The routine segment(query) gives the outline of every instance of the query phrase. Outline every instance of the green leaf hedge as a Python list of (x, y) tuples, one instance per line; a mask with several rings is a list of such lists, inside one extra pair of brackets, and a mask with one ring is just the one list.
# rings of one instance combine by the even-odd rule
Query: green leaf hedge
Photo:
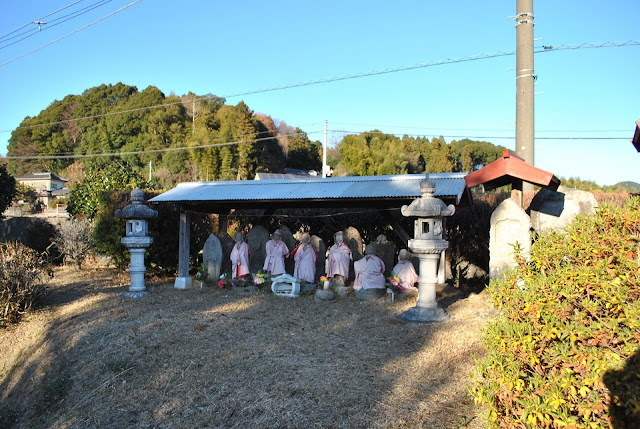
[(470, 389), (477, 403), (487, 406), (489, 426), (494, 427), (542, 427), (565, 428), (639, 427), (640, 423), (640, 198), (631, 198), (622, 209), (604, 205), (592, 216), (578, 216), (565, 233), (555, 232), (537, 237), (529, 256), (517, 253), (518, 266), (499, 281), (492, 282), (488, 289), (500, 314), (484, 331), (483, 339), (487, 355), (478, 362), (475, 384)]

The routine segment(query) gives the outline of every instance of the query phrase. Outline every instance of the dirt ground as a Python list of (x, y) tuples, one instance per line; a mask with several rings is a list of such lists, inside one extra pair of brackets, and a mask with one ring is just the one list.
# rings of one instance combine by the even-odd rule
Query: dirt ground
[(353, 296), (331, 302), (317, 301), (312, 295), (292, 299), (261, 292), (253, 294), (215, 288), (176, 290), (170, 280), (146, 281), (152, 295), (139, 299), (123, 298), (129, 275), (108, 269), (76, 271), (72, 268), (60, 268), (49, 285), (43, 305), (17, 325), (0, 331), (0, 427), (35, 428), (182, 428), (205, 427), (246, 428), (431, 428), (484, 427), (482, 415), (466, 392), (475, 355), (481, 355), (480, 330), (493, 314), (486, 293), (467, 295), (450, 286), (439, 290), (439, 301), (452, 317), (441, 324), (406, 324), (396, 319), (404, 310), (415, 305), (415, 300), (362, 302)]

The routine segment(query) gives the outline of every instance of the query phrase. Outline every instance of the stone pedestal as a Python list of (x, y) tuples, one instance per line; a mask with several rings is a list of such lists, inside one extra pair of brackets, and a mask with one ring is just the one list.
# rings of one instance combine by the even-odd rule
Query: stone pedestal
[(153, 241), (151, 237), (125, 237), (121, 239), (121, 241), (129, 251), (131, 260), (129, 270), (131, 283), (128, 292), (123, 293), (125, 296), (135, 298), (144, 296), (149, 294), (152, 292), (147, 291), (144, 282), (144, 277), (146, 270), (144, 259), (145, 254), (147, 249)]
[(174, 283), (174, 287), (178, 289), (184, 289), (188, 288), (191, 284), (192, 282), (192, 278), (190, 277), (177, 277)]
[(448, 319), (449, 315), (446, 311), (438, 306), (436, 298), (436, 290), (438, 270), (438, 266), (441, 252), (448, 247), (448, 242), (444, 240), (409, 240), (409, 247), (414, 254), (419, 258), (419, 265), (418, 296), (416, 306), (406, 311), (401, 317), (404, 320), (410, 322), (440, 322)]

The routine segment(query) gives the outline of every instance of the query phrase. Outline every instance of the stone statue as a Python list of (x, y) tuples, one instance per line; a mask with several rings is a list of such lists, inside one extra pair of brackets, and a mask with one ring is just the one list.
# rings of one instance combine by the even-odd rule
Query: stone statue
[(386, 289), (386, 280), (384, 274), (385, 269), (384, 262), (375, 253), (375, 246), (371, 244), (368, 244), (365, 250), (365, 257), (354, 263), (355, 277), (354, 286), (354, 290), (367, 289)]
[(303, 233), (300, 240), (301, 242), (291, 254), (292, 259), (294, 257), (295, 265), (293, 276), (298, 279), (313, 283), (315, 280), (316, 265), (315, 265), (317, 257), (316, 252), (310, 243), (311, 239), (309, 233)]
[(250, 273), (249, 258), (249, 246), (244, 240), (243, 234), (240, 232), (235, 233), (235, 240), (236, 244), (234, 245), (230, 255), (230, 259), (232, 264), (232, 277), (233, 279), (242, 277)]
[(334, 234), (334, 244), (330, 249), (328, 260), (328, 267), (327, 276), (331, 278), (338, 275), (348, 278), (349, 276), (349, 265), (352, 258), (352, 253), (348, 246), (344, 242), (343, 237), (343, 233), (340, 231)]
[(409, 252), (405, 249), (401, 249), (398, 258), (398, 263), (394, 266), (393, 271), (400, 281), (400, 286), (404, 289), (417, 291), (418, 289), (414, 286), (418, 281), (418, 276), (413, 265), (410, 260)]
[(289, 251), (286, 244), (282, 240), (282, 236), (279, 230), (276, 230), (272, 235), (271, 239), (267, 241), (265, 246), (266, 254), (263, 270), (270, 272), (272, 276), (274, 276), (285, 273), (284, 258), (289, 256)]

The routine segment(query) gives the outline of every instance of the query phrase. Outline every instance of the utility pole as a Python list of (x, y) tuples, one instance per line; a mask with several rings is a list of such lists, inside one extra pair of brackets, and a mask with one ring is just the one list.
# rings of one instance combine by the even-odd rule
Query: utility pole
[(149, 164), (149, 182), (153, 181), (152, 180), (152, 162), (150, 159)]
[[(516, 58), (516, 154), (530, 164), (535, 166), (534, 157), (534, 82), (536, 77), (534, 73), (534, 51), (533, 47), (534, 29), (533, 0), (517, 0), (516, 29), (517, 48)], [(522, 192), (534, 191), (532, 184), (524, 183)]]
[(195, 109), (195, 95), (194, 98), (192, 100), (192, 135), (195, 135), (195, 118), (196, 114)]
[(322, 177), (326, 179), (327, 171), (326, 157), (327, 155), (327, 128), (328, 122), (326, 119), (324, 122), (324, 135), (323, 154), (322, 173)]

